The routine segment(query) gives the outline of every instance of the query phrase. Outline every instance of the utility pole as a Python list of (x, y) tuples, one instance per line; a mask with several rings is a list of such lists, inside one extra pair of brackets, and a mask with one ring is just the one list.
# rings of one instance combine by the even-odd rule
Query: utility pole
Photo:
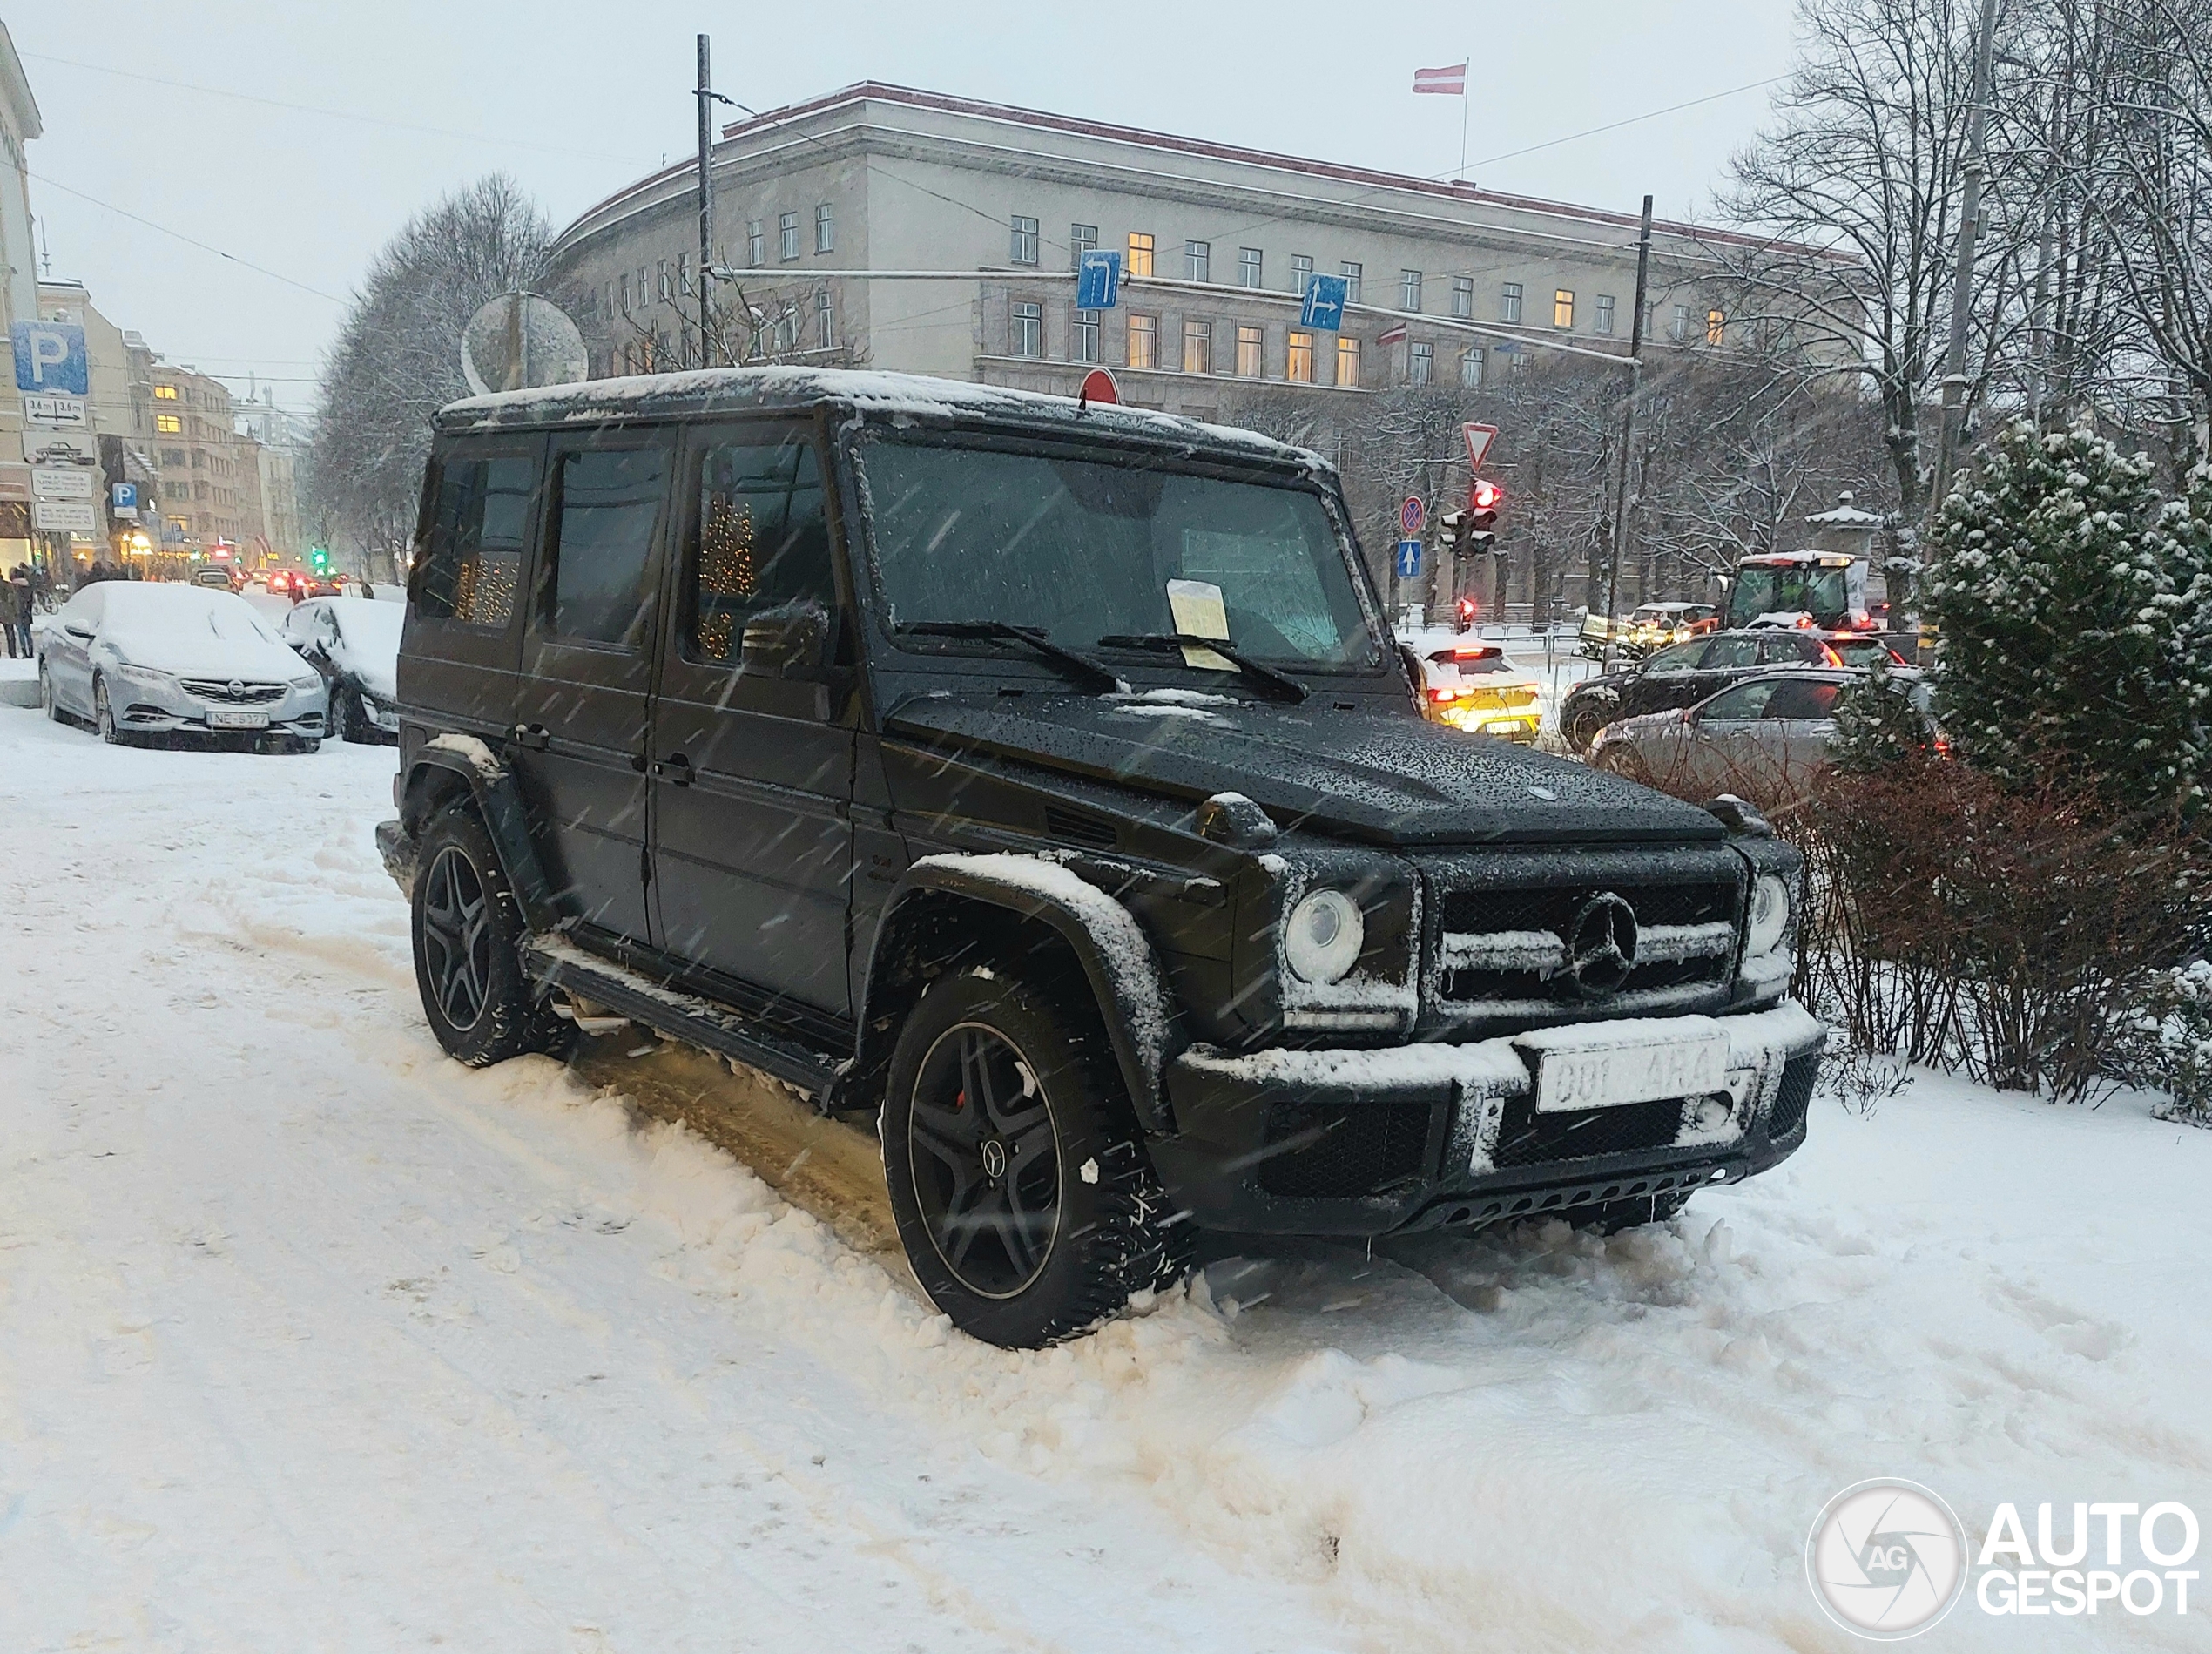
[(702, 32), (697, 36), (697, 91), (698, 221), (699, 255), (696, 285), (701, 334), (701, 361), (705, 366), (714, 367), (711, 287), (713, 259), (713, 196), (711, 175), (711, 108), (716, 97), (711, 89), (710, 36)]
[(1966, 351), (1971, 311), (1971, 275), (1978, 233), (1985, 160), (1986, 116), (1999, 0), (1983, 0), (1975, 58), (1952, 298), (1951, 314), (1942, 400), (1937, 471), (1927, 509), (1930, 522), (1941, 506), (1956, 460), (1966, 384)]
[(1629, 384), (1622, 417), (1618, 480), (1610, 543), (1605, 607), (1607, 635), (1600, 670), (1609, 670), (1612, 648), (1612, 623), (1617, 598), (1621, 560), (1625, 548), (1630, 471), (1630, 453), (1641, 383), (1642, 352), (1644, 343), (1654, 199), (1649, 192), (1642, 200), (1629, 361)]

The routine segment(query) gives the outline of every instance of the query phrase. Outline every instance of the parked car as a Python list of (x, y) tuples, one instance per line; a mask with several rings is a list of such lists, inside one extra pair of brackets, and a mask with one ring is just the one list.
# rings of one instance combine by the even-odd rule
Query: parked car
[(37, 633), (37, 669), (42, 705), (55, 720), (86, 722), (111, 745), (245, 742), (264, 749), (314, 752), (325, 733), (327, 699), (322, 684), (244, 597), (182, 583), (102, 582), (79, 590)]
[(319, 597), (305, 599), (282, 616), (280, 634), (320, 675), (328, 692), (329, 733), (341, 740), (361, 743), (396, 742), (399, 730), (395, 678), (405, 611), (402, 605), (360, 597)]
[(1560, 730), (1572, 751), (1585, 752), (1600, 728), (1619, 719), (1693, 705), (1730, 684), (1766, 665), (1836, 666), (1841, 659), (1819, 635), (1797, 630), (1770, 629), (1722, 632), (1662, 648), (1642, 661), (1581, 680), (1561, 702)]
[(194, 586), (234, 591), (235, 586), (231, 573), (226, 568), (211, 566), (199, 568), (192, 571), (191, 582)]
[(436, 416), (399, 667), (398, 813), (376, 837), (409, 901), (425, 1018), (447, 1052), (471, 1065), (561, 1047), (577, 1018), (624, 1017), (765, 1070), (879, 1131), (897, 1228), (923, 1290), (966, 1332), (1010, 1347), (1067, 1338), (1184, 1273), (1197, 1231), (1373, 1237), (1553, 1214), (1610, 1227), (1672, 1213), (1694, 1190), (1763, 1171), (1801, 1145), (1824, 1031), (1787, 998), (1800, 858), (1750, 816), (1700, 809), (1567, 759), (1465, 737), (1420, 718), (1328, 465), (1258, 435), (1104, 404), (891, 375), (769, 368), (581, 384), (460, 402)]
[(1534, 744), (1541, 721), (1541, 687), (1537, 680), (1511, 665), (1500, 645), (1466, 635), (1427, 633), (1409, 640), (1422, 666), (1421, 709), (1426, 719), (1473, 732), (1488, 734), (1524, 745)]
[[(1852, 670), (1768, 670), (1756, 674), (1689, 708), (1665, 711), (1616, 721), (1601, 731), (1589, 752), (1590, 765), (1630, 779), (1695, 795), (1738, 794), (1770, 805), (1803, 794), (1828, 764), (1835, 732), (1834, 708), (1848, 687), (1865, 679), (1865, 673)], [(1899, 669), (1889, 679), (1931, 723), (1931, 685), (1916, 670)]]
[(1580, 632), (1580, 651), (1588, 658), (1602, 659), (1608, 646), (1633, 659), (1649, 653), (1653, 650), (1710, 632), (1720, 626), (1720, 610), (1714, 604), (1672, 601), (1640, 604), (1624, 621), (1594, 613), (1586, 613)]

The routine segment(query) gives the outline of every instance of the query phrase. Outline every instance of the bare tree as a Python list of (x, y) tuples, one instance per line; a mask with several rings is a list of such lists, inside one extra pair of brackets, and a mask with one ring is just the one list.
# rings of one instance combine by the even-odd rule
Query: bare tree
[(329, 527), (356, 558), (395, 552), (408, 538), (419, 496), (433, 415), (441, 405), (469, 394), (460, 367), (462, 331), (476, 307), (501, 293), (533, 287), (543, 272), (552, 231), (540, 209), (505, 175), (493, 175), (446, 198), (408, 221), (374, 260), (321, 373), (320, 407), (303, 486), (309, 514)]

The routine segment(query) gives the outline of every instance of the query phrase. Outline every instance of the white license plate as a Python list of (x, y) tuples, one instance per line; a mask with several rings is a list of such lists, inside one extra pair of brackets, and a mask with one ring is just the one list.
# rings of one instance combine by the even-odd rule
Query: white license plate
[(1726, 1030), (1707, 1018), (1680, 1018), (1661, 1024), (1628, 1023), (1543, 1030), (1515, 1041), (1535, 1068), (1534, 1108), (1541, 1112), (1617, 1106), (1662, 1098), (1699, 1095), (1725, 1090), (1730, 1039)]
[(268, 714), (263, 712), (212, 711), (206, 715), (210, 729), (225, 730), (258, 730), (266, 728), (269, 722)]

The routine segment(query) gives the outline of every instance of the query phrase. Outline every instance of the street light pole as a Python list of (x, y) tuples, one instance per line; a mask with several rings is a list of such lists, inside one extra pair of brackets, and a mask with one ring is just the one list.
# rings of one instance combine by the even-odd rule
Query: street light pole
[(1930, 521), (1939, 509), (1954, 465), (1964, 410), (1967, 340), (1971, 314), (1971, 273), (1979, 230), (1979, 202), (1985, 171), (1986, 130), (1998, 0), (1983, 0), (1976, 51), (1952, 286), (1950, 327), (1944, 379), (1937, 471), (1927, 507)]
[(701, 362), (713, 367), (713, 334), (711, 269), (713, 264), (713, 197), (711, 176), (711, 108), (715, 98), (711, 89), (710, 36), (703, 32), (697, 36), (697, 103), (699, 260), (696, 281), (701, 332)]
[(1629, 358), (1629, 384), (1622, 419), (1618, 477), (1609, 551), (1605, 610), (1606, 636), (1600, 669), (1609, 670), (1613, 642), (1613, 618), (1616, 608), (1621, 561), (1625, 544), (1630, 469), (1630, 455), (1641, 381), (1642, 354), (1644, 341), (1654, 197), (1646, 193), (1642, 203)]

